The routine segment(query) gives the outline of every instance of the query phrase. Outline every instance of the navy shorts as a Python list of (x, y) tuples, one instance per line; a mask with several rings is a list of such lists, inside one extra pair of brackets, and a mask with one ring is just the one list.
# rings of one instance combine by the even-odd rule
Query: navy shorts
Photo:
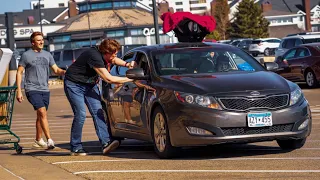
[(46, 107), (44, 108), (48, 109), (50, 98), (50, 92), (36, 91), (28, 91), (30, 92), (26, 92), (26, 96), (28, 100), (33, 106), (34, 110), (38, 110), (39, 108)]

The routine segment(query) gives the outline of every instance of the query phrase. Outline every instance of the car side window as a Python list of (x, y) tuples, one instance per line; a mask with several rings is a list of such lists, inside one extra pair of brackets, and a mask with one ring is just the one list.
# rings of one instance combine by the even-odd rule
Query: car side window
[(289, 51), (288, 52), (284, 57), (284, 59), (289, 60), (294, 58), (296, 53), (297, 49), (293, 49)]
[(287, 41), (284, 48), (289, 49), (295, 46), (295, 39), (289, 39), (285, 40)]
[[(128, 54), (123, 57), (123, 60), (129, 63), (134, 60), (135, 54), (135, 52), (132, 52)], [(118, 70), (117, 71), (120, 76), (125, 76), (126, 72), (128, 69), (127, 67), (119, 66), (117, 66)]]
[(138, 67), (143, 69), (145, 75), (149, 74), (150, 70), (149, 72), (148, 60), (147, 62), (147, 57), (144, 53), (140, 52), (138, 52), (136, 56), (136, 62), (138, 65)]
[(72, 61), (73, 59), (73, 51), (71, 50), (66, 50), (64, 51), (63, 52), (63, 61)]
[(301, 39), (296, 39), (295, 42), (295, 46), (297, 46), (304, 43), (302, 41)]
[(58, 52), (54, 52), (53, 57), (56, 63), (57, 62), (60, 60), (60, 56), (61, 52), (60, 51)]
[(308, 56), (310, 56), (310, 54), (308, 50), (304, 48), (299, 48), (297, 53), (297, 57), (300, 58)]

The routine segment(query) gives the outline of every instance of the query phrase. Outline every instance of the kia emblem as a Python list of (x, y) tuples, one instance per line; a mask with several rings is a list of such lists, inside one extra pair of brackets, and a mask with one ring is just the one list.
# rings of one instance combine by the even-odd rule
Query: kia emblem
[(259, 96), (261, 94), (257, 91), (253, 91), (249, 93), (253, 96)]

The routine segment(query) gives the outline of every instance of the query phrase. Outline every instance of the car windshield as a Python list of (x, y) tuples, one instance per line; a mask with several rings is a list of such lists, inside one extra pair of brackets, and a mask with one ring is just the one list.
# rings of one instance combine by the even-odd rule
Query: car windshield
[(235, 48), (193, 48), (171, 49), (152, 51), (152, 57), (155, 69), (158, 75), (190, 74), (213, 73), (226, 73), (236, 71), (264, 71), (265, 69), (252, 57), (246, 53), (242, 50)]

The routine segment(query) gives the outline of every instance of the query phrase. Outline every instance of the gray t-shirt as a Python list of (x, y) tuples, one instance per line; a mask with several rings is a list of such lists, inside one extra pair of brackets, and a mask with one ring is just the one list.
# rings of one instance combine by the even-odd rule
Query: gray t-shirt
[(25, 81), (24, 88), (26, 92), (31, 91), (49, 91), (48, 84), (49, 77), (50, 71), (50, 67), (55, 64), (55, 62), (52, 56), (49, 52), (43, 50), (40, 52), (36, 52), (31, 49), (22, 54), (21, 61), (20, 59), (19, 65), (24, 67), (25, 69)]

